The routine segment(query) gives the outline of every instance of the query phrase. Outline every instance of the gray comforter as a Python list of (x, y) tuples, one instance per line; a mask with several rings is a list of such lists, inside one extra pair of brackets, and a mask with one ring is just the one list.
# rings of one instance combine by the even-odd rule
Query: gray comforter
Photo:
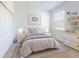
[(25, 57), (32, 53), (33, 52), (35, 52), (43, 50), (50, 48), (59, 48), (60, 46), (58, 42), (57, 42), (55, 38), (54, 38), (49, 34), (45, 34), (47, 33), (43, 34), (30, 34), (26, 36), (28, 37), (25, 38), (21, 48), (20, 49), (20, 55), (24, 57)]

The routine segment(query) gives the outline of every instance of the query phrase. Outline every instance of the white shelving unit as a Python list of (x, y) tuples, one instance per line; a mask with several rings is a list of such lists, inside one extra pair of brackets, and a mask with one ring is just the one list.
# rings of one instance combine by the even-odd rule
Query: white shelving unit
[(78, 15), (79, 12), (74, 12), (76, 13), (72, 13), (67, 17), (69, 22), (71, 25), (72, 29), (74, 32), (79, 31), (79, 13)]
[(68, 35), (64, 35), (64, 44), (70, 47), (79, 51), (79, 31), (77, 33), (76, 31), (79, 30), (79, 16), (79, 12), (75, 12), (77, 13), (72, 13), (69, 15), (67, 17), (68, 20), (71, 25), (72, 30), (74, 30), (75, 32), (70, 31), (73, 33), (65, 33)]

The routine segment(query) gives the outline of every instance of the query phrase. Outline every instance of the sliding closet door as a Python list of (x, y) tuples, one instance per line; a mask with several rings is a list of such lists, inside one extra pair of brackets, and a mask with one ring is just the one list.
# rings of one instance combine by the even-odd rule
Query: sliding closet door
[(4, 57), (3, 56), (6, 52), (10, 46), (12, 42), (13, 37), (12, 36), (12, 15), (0, 2), (0, 57)]

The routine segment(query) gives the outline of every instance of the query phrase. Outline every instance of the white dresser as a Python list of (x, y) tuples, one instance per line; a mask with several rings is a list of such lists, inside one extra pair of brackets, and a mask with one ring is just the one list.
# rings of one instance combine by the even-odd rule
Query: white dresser
[(68, 33), (63, 36), (64, 38), (64, 42), (62, 42), (66, 45), (79, 51), (79, 37), (78, 36), (73, 34)]

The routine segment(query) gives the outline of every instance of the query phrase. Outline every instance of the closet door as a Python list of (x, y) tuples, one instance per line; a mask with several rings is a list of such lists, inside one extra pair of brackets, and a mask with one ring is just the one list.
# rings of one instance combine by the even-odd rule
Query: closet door
[(10, 46), (12, 42), (13, 37), (12, 36), (12, 15), (0, 2), (0, 57), (4, 57), (3, 56), (6, 52)]

